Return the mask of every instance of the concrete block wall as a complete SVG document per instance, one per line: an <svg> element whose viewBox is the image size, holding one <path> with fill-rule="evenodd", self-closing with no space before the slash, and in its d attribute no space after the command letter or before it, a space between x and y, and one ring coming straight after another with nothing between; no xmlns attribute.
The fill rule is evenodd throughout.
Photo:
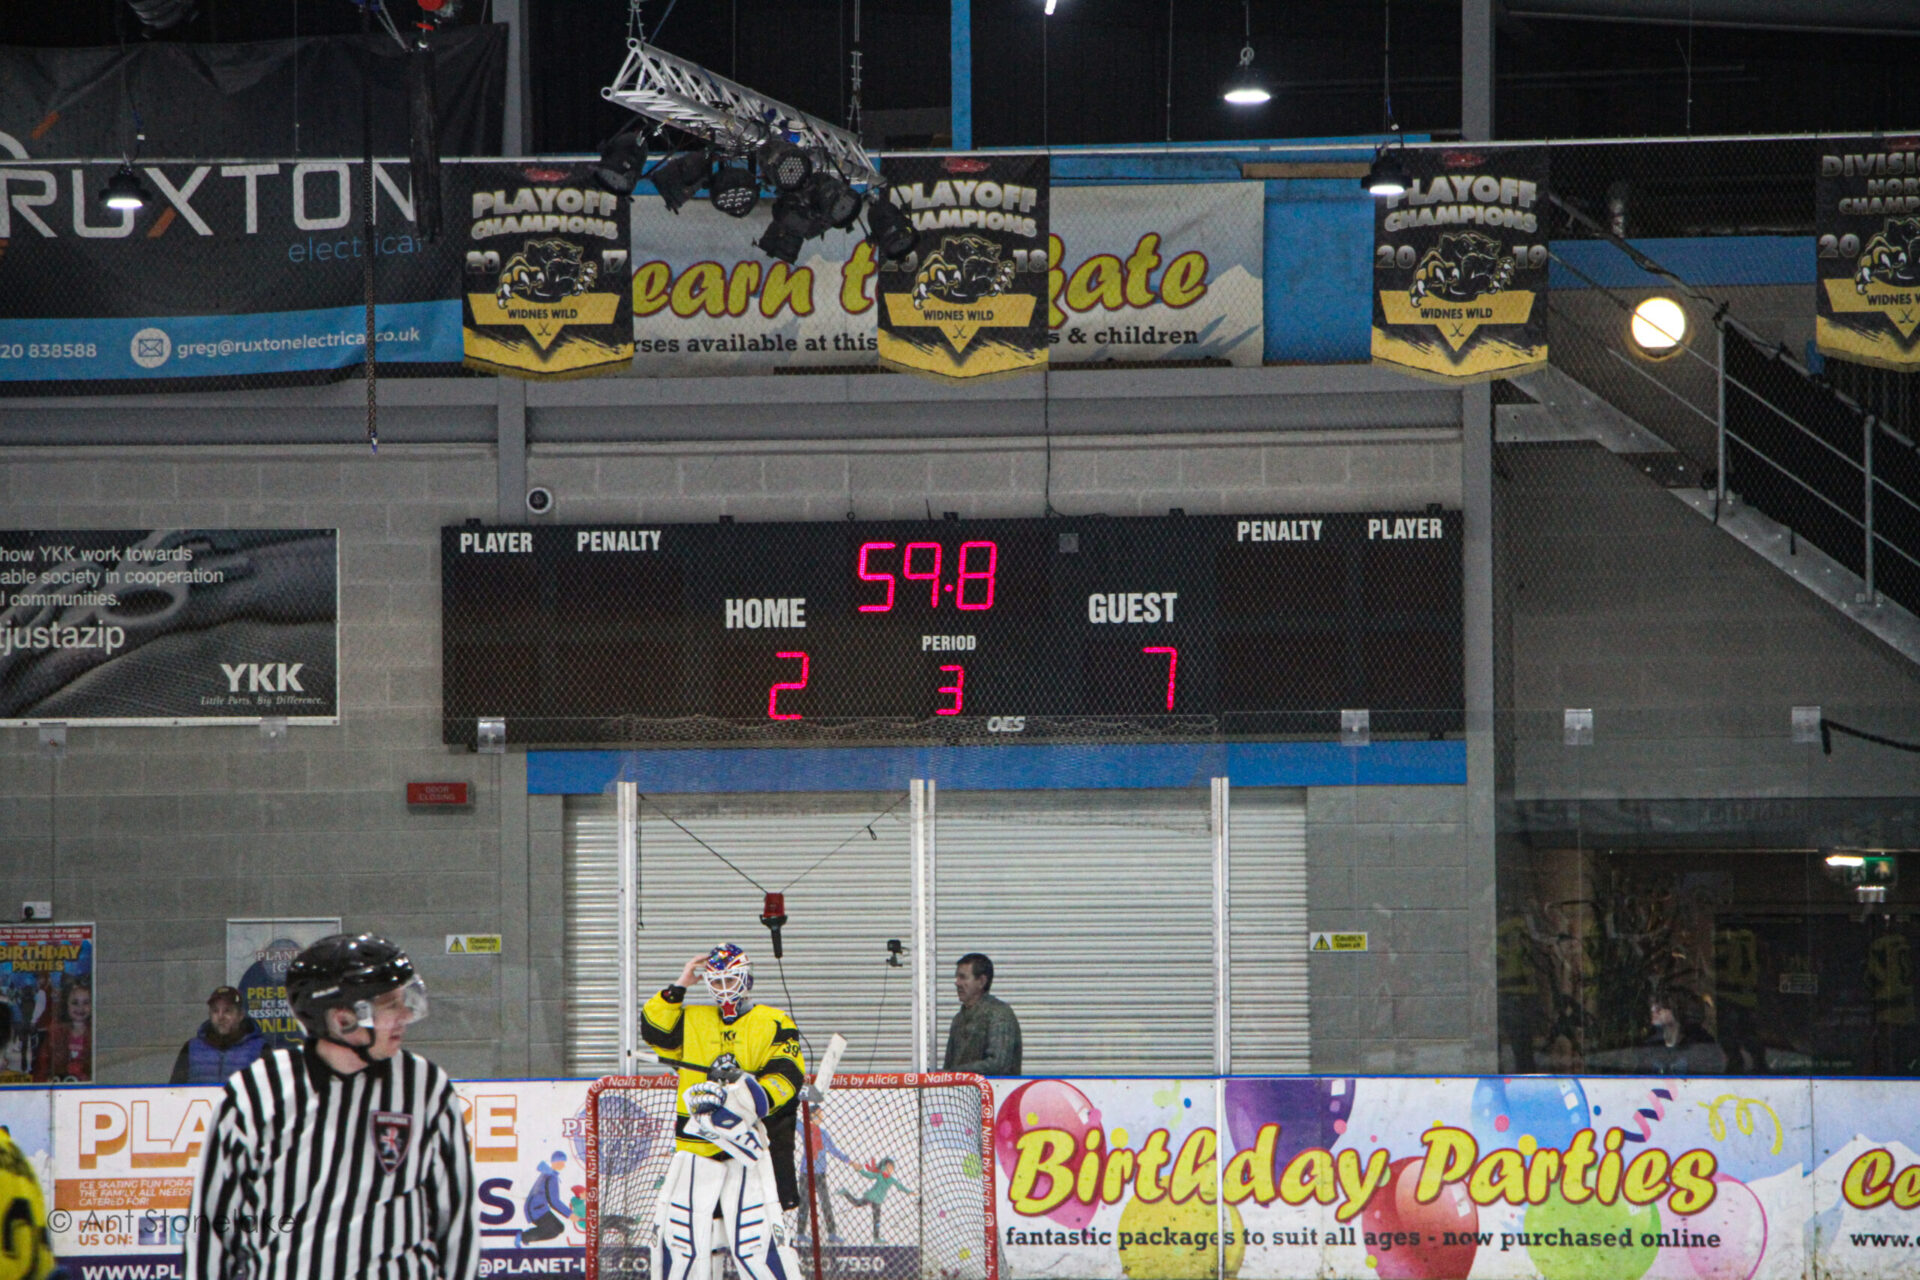
<svg viewBox="0 0 1920 1280"><path fill-rule="evenodd" d="M340 915L346 927L386 930L417 956L433 994L433 1015L410 1040L460 1076L557 1074L563 1057L561 806L557 797L526 797L524 757L476 757L440 744L438 529L497 510L497 461L491 447L391 445L374 458L357 446L0 449L0 505L7 528L334 527L341 531L341 725L293 728L285 749L266 751L254 728L74 728L58 766L42 756L34 729L0 729L0 913L29 898L53 898L58 918L98 923L96 1079L107 1084L163 1081L178 1048L203 1019L205 994L224 981L224 921L230 917ZM1459 505L1459 440L1455 430L1088 437L1053 442L984 439L534 447L527 478L556 492L555 521L870 518L956 511L965 516L1039 515L1048 500L1061 513L1275 513ZM1467 1060L1448 994L1433 987L1450 926L1439 902L1416 905L1404 893L1368 908L1390 919L1373 930L1393 945L1377 959L1409 1070ZM1347 859L1422 859L1423 893L1440 893L1467 855L1459 821L1374 809L1375 798L1353 795L1364 822L1315 826L1311 896L1358 902ZM1358 1069L1381 1051L1377 1032L1331 992L1313 1016L1328 1020L1327 1069ZM479 799L471 813L411 814L404 807L405 781L471 781ZM502 932L507 953L498 959L446 957L446 933Z"/></svg>
<svg viewBox="0 0 1920 1280"><path fill-rule="evenodd" d="M1644 798L1690 797L1913 796L1917 788L1911 755L1837 739L1833 757L1791 741L1791 707L1817 704L1832 718L1892 737L1920 740L1920 668L1704 519L1629 463L1595 445L1502 446L1495 492L1500 527L1495 560L1510 615L1507 645L1516 798L1598 796ZM1563 709L1594 709L1594 745L1569 749L1562 742Z"/></svg>

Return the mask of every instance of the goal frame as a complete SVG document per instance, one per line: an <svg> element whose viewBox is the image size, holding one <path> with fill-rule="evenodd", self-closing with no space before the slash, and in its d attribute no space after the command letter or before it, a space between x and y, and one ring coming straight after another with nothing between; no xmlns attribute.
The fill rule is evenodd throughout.
<svg viewBox="0 0 1920 1280"><path fill-rule="evenodd" d="M962 1072L835 1074L827 1098L841 1090L900 1088L967 1087L978 1091L980 1111L976 1121L984 1191L982 1248L985 1280L1000 1280L997 1222L997 1176L994 1148L993 1084L980 1074ZM584 1160L587 1176L585 1203L586 1230L585 1259L588 1280L599 1280L599 1237L600 1165L599 1102L601 1093L677 1089L678 1072L603 1077L590 1084L584 1118ZM807 1204L818 1205L812 1160L805 1157L811 1149L812 1104L802 1099L799 1119L802 1172L808 1183ZM807 1224L812 1254L805 1260L806 1280L825 1280L819 1227L817 1221Z"/></svg>

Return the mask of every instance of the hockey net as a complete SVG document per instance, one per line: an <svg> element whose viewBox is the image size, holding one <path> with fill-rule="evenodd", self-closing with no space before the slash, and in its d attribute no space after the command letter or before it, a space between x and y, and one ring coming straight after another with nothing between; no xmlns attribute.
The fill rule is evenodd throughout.
<svg viewBox="0 0 1920 1280"><path fill-rule="evenodd" d="M983 1077L964 1073L837 1075L825 1100L801 1106L793 1146L799 1208L788 1217L805 1280L998 1280L995 1217L991 1086ZM591 1086L586 1112L587 1224L586 1264L589 1280L654 1280L654 1206L675 1142L675 1075L606 1077ZM711 1280L736 1275L730 1258Z"/></svg>

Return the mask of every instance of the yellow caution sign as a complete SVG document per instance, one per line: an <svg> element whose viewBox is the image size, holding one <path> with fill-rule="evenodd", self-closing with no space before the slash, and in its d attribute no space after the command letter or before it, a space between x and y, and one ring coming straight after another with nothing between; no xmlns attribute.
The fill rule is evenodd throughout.
<svg viewBox="0 0 1920 1280"><path fill-rule="evenodd" d="M499 955L502 950L502 935L494 934L482 934L478 935L446 935L446 955Z"/></svg>
<svg viewBox="0 0 1920 1280"><path fill-rule="evenodd" d="M1310 936L1309 950L1315 952L1366 952L1368 948L1368 934L1364 932L1312 932Z"/></svg>

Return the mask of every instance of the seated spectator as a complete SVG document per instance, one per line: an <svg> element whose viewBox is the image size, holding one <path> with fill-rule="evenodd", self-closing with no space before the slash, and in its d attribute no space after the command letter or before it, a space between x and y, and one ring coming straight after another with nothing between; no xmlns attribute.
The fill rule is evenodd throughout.
<svg viewBox="0 0 1920 1280"><path fill-rule="evenodd" d="M1699 1019L1696 1002L1690 993L1678 988L1656 989L1650 1001L1651 1034L1638 1051L1638 1069L1647 1073L1674 1076L1713 1075L1723 1073L1727 1064L1724 1053Z"/></svg>
<svg viewBox="0 0 1920 1280"><path fill-rule="evenodd" d="M267 1043L265 1034L253 1019L246 1015L240 992L230 985L215 990L208 999L209 1015L193 1039L185 1043L176 1058L169 1084L223 1084L230 1075L251 1065L265 1050Z"/></svg>

